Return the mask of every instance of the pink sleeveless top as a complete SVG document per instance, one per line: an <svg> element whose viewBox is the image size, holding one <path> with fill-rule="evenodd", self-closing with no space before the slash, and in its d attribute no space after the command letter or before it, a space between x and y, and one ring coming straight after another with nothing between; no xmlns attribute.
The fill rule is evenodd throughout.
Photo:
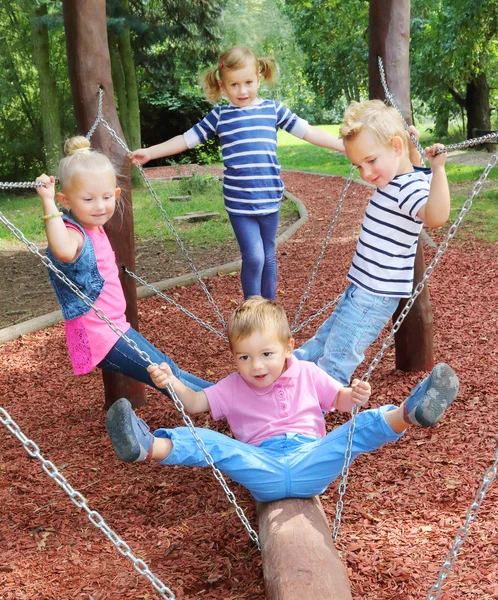
<svg viewBox="0 0 498 600"><path fill-rule="evenodd" d="M98 364L102 361L120 337L106 323L97 316L94 310L90 309L87 314L65 322L66 340L69 353L75 375L88 373ZM101 227L98 231L85 229L93 244L99 273L105 281L104 286L94 306L101 309L110 321L125 333L130 327L125 316L126 303L119 278L119 274L114 253L105 231ZM66 222L66 226L78 230L72 224Z"/></svg>

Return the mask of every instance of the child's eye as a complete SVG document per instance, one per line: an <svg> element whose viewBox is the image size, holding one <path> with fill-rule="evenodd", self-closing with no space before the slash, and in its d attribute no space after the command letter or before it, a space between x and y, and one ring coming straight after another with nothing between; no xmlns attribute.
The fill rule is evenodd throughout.
<svg viewBox="0 0 498 600"><path fill-rule="evenodd" d="M239 360L244 361L248 360L249 357L246 355L241 355L243 356L239 356Z"/></svg>
<svg viewBox="0 0 498 600"><path fill-rule="evenodd" d="M372 164L375 163L376 159L375 158L368 161L370 163L368 164Z"/></svg>
<svg viewBox="0 0 498 600"><path fill-rule="evenodd" d="M263 354L264 357L268 357L272 356L273 353L269 351L265 352Z"/></svg>

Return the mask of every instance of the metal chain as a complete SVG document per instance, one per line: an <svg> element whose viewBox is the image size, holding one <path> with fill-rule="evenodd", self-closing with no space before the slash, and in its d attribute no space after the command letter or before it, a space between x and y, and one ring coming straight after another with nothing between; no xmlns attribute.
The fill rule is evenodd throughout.
<svg viewBox="0 0 498 600"><path fill-rule="evenodd" d="M454 150L463 149L471 147L477 145L489 142L496 142L498 137L498 132L494 132L477 138L473 138L462 142L445 146L442 150L436 153L445 152L450 152Z"/></svg>
<svg viewBox="0 0 498 600"><path fill-rule="evenodd" d="M469 527L472 521L477 517L479 509L489 488L493 482L497 475L498 467L498 448L495 453L495 462L486 471L478 491L472 503L467 511L465 520L463 525L458 531L454 539L454 544L446 556L444 563L439 572L437 583L430 589L428 596L428 600L437 600L442 590L441 587L450 572L453 565L456 559L458 551L467 538L469 533Z"/></svg>
<svg viewBox="0 0 498 600"><path fill-rule="evenodd" d="M110 528L98 512L90 509L84 496L73 488L53 463L42 456L36 443L25 436L18 424L13 420L5 409L0 406L0 420L15 437L21 442L29 456L40 460L43 470L52 479L68 494L71 500L77 507L85 510L89 521L107 537L122 555L130 559L136 571L147 578L162 597L171 600L175 600L175 595L160 579L151 572L147 564L142 560L135 557L129 545L121 539L117 533Z"/></svg>
<svg viewBox="0 0 498 600"><path fill-rule="evenodd" d="M28 188L34 188L41 187L45 185L43 182L0 182L0 189ZM55 179L55 184L59 183L59 179Z"/></svg>
<svg viewBox="0 0 498 600"><path fill-rule="evenodd" d="M463 219L472 205L473 200L479 193L490 171L496 164L498 160L498 150L490 159L487 166L474 186L471 196L464 203L457 218L448 231L444 240L439 246L433 259L425 271L422 279L417 285L408 301L399 315L390 332L383 342L381 348L374 357L367 371L362 377L361 381L368 381L372 373L381 359L384 353L391 345L395 335L415 301L422 291L427 280L430 276L442 256L448 247L449 242L454 236ZM355 405L351 412L350 426L346 449L341 482L339 486L339 498L336 504L336 514L333 529L333 539L336 540L341 524L342 511L344 507L343 498L346 490L352 451L352 441L356 423L356 419L359 409Z"/></svg>
<svg viewBox="0 0 498 600"><path fill-rule="evenodd" d="M145 184L156 203L167 223L170 230L182 252L186 258L190 268L195 275L201 286L218 318L224 329L227 328L226 323L213 298L202 279L189 254L187 249L183 243L168 215L164 209L141 165L138 165L138 169ZM120 146L124 149L127 154L132 153L123 139L121 139L116 132L104 118L102 106L103 104L103 88L99 88L98 111L98 115L86 137L90 139L99 124L103 125Z"/></svg>
<svg viewBox="0 0 498 600"><path fill-rule="evenodd" d="M309 317L298 326L290 330L293 336L294 335L313 321L327 310L338 302L342 298L343 294L339 294L335 299L330 301L323 307L317 312Z"/></svg>
<svg viewBox="0 0 498 600"><path fill-rule="evenodd" d="M171 298L155 288L154 286L143 279L123 266L122 268L125 273L136 280L136 281L145 286L156 294L181 311L189 317L219 337L228 342L228 338L227 335L219 331L188 310Z"/></svg>
<svg viewBox="0 0 498 600"><path fill-rule="evenodd" d="M52 263L48 257L41 254L35 244L26 239L24 235L0 212L0 221L21 241L25 244L30 252L35 255L62 281L88 306L93 310L100 319L107 323L110 328L134 350L138 353L143 360L150 365L155 365L147 353L139 348L135 341L131 339L109 319L101 309L95 306L87 296L63 273ZM214 476L220 483L229 501L235 508L237 514L247 530L252 540L260 547L257 534L252 528L243 510L237 503L235 496L228 486L221 472L215 465L214 461L196 432L192 420L185 412L184 407L172 386L168 384L167 389L177 410L181 413L183 421L196 441L197 445L202 452L207 463L212 468Z"/></svg>
<svg viewBox="0 0 498 600"><path fill-rule="evenodd" d="M400 110L397 106L395 100L393 96L390 92L387 85L386 77L381 57L379 55L378 60L378 65L381 82L383 87L386 98L391 106L399 113L403 122L405 129L408 129L408 125L403 115ZM410 138L416 147L419 152L421 156L423 161L425 161L426 157L425 151L420 144L413 134L410 134Z"/></svg>
<svg viewBox="0 0 498 600"><path fill-rule="evenodd" d="M308 296L322 260L330 238L341 210L345 198L353 178L356 168L356 167L352 165L350 173L336 208L331 222L320 251L315 263L305 291L303 295L293 320L291 327L292 332L298 331L297 326L300 314ZM313 316L315 318L325 310L325 309Z"/></svg>

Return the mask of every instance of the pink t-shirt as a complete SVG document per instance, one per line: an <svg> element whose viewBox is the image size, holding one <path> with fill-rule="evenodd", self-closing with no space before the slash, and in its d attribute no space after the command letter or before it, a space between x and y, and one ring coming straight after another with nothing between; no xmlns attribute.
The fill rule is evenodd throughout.
<svg viewBox="0 0 498 600"><path fill-rule="evenodd" d="M249 384L237 373L233 373L213 386L205 389L213 419L217 421L226 417L234 436L237 440L257 446L269 438L291 432L295 432L316 437L325 437L325 425L322 410L330 412L339 391L343 386L313 363L299 360L292 356L287 362L287 370L271 385L264 388L257 388Z"/></svg>
<svg viewBox="0 0 498 600"><path fill-rule="evenodd" d="M106 323L97 316L94 310L90 309L87 314L65 322L67 346L75 375L85 374L91 371L98 363L102 361L120 337ZM102 291L93 306L102 310L109 320L125 333L130 327L125 315L126 303L119 278L119 274L114 252L104 231L101 227L98 231L85 229L93 244L99 273L105 281ZM66 222L66 226L79 231L74 225Z"/></svg>

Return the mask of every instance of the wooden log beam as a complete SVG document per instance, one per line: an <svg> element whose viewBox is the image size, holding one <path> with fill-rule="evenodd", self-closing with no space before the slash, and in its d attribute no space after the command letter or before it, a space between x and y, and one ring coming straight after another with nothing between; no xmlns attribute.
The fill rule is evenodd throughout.
<svg viewBox="0 0 498 600"><path fill-rule="evenodd" d="M103 111L106 120L120 138L124 137L118 118L115 103L107 36L105 0L64 0L63 5L64 22L70 82L75 115L81 134L86 135L98 115L98 95L100 86L104 90ZM122 190L123 211L117 211L112 219L104 226L115 253L118 267L126 266L130 271L135 272L133 215L131 197L130 166L124 151L103 126L99 125L91 139L92 147L100 150L110 158L120 175L118 183ZM128 398L134 407L145 403L145 393L143 384L113 372L103 372L106 408L122 396ZM120 272L121 281L127 305L126 316L133 328L138 328L138 316L136 298L136 285L134 280Z"/></svg>
<svg viewBox="0 0 498 600"><path fill-rule="evenodd" d="M325 514L318 497L306 499L291 498L267 503L256 503L259 525L259 538L261 547L266 600L351 600L352 596L345 568L335 548Z"/></svg>

